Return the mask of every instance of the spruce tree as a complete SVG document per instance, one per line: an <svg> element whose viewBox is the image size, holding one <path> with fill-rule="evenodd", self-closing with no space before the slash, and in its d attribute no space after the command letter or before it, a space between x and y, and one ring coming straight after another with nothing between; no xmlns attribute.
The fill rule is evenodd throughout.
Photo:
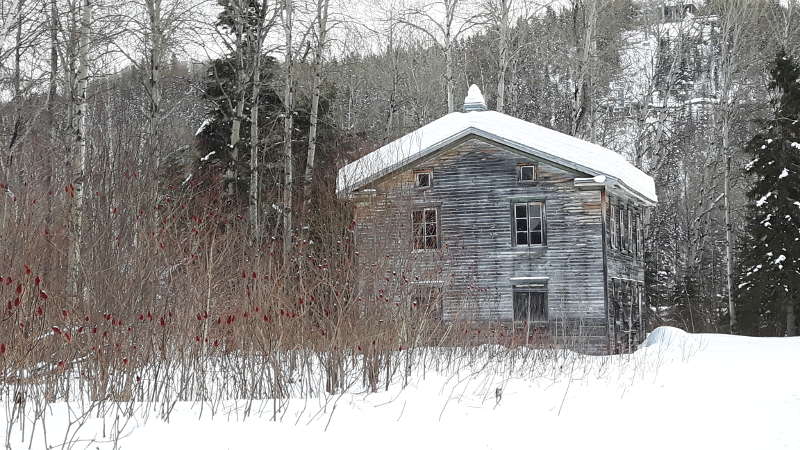
<svg viewBox="0 0 800 450"><path fill-rule="evenodd" d="M770 88L774 95L775 116L764 124L763 128L748 144L745 150L753 158L745 166L746 173L752 177L753 184L748 192L746 234L741 242L739 264L740 269L737 297L742 317L741 331L761 335L796 335L797 316L800 311L800 64L781 49L772 65Z"/></svg>

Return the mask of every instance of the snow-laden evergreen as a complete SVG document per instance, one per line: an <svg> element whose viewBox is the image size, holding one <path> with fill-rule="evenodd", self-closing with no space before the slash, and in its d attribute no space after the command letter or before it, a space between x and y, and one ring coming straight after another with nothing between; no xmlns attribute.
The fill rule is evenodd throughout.
<svg viewBox="0 0 800 450"><path fill-rule="evenodd" d="M742 308L749 313L743 316L751 319L751 323L743 325L744 331L764 333L781 332L791 335L797 334L796 311L800 309L800 201L800 64L781 50L773 63L770 86L776 96L774 102L776 108L775 117L767 122L762 131L751 140L746 149L752 158L745 166L745 171L752 175L753 183L748 193L747 234L743 239L740 264L741 269L738 298Z"/></svg>

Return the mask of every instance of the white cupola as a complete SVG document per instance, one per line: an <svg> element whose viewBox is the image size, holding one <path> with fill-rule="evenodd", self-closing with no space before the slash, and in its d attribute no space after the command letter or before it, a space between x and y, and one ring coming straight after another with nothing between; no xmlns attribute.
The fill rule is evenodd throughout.
<svg viewBox="0 0 800 450"><path fill-rule="evenodd" d="M485 99L483 95L477 85L472 84L469 89L464 101L463 110L464 112L477 111L486 111L487 109Z"/></svg>

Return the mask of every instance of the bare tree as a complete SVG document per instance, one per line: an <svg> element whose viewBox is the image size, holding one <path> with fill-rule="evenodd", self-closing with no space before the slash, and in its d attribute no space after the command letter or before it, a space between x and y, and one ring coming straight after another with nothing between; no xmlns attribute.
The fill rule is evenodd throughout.
<svg viewBox="0 0 800 450"><path fill-rule="evenodd" d="M293 22L294 5L293 0L284 0L283 9L283 18L282 22L285 36L284 48L285 52L284 130L283 158L284 162L283 211L283 258L284 264L288 269L289 257L292 243L293 223L293 156L292 147L294 104L294 75Z"/></svg>
<svg viewBox="0 0 800 450"><path fill-rule="evenodd" d="M441 51L445 59L445 71L443 75L445 82L448 113L456 110L454 88L454 78L455 62L453 53L456 42L467 32L478 24L477 15L469 10L468 0L436 0L417 6L408 7L404 12L401 22L407 26L422 33Z"/></svg>
<svg viewBox="0 0 800 450"><path fill-rule="evenodd" d="M304 179L302 216L305 222L304 231L309 226L306 215L310 208L313 198L312 193L318 130L320 93L323 75L324 52L328 43L329 27L329 10L330 0L313 0L316 12L314 22L316 26L314 35L315 37L313 61L313 79L308 146Z"/></svg>
<svg viewBox="0 0 800 450"><path fill-rule="evenodd" d="M718 72L719 80L718 95L719 101L713 110L712 121L718 133L715 140L721 146L719 154L724 162L723 185L725 228L726 276L729 322L731 333L736 329L736 312L733 297L733 274L734 270L733 229L731 218L732 205L730 184L732 175L731 166L733 155L733 148L731 144L731 129L734 121L739 119L740 112L738 105L742 95L741 76L753 62L754 53L745 49L747 35L753 22L751 18L757 5L745 0L732 0L720 3L715 11L719 16L719 41Z"/></svg>
<svg viewBox="0 0 800 450"><path fill-rule="evenodd" d="M259 101L262 87L261 76L262 56L265 40L276 22L278 10L277 5L272 5L266 0L262 0L259 5L255 26L250 28L248 32L252 49L251 62L251 78L252 84L250 114L250 171L248 205L248 212L252 237L257 242L262 232L261 228L260 211L261 206L260 197L261 186L259 172L260 150L259 127Z"/></svg>
<svg viewBox="0 0 800 450"><path fill-rule="evenodd" d="M572 0L571 8L574 45L576 53L572 76L573 86L571 121L571 134L577 137L583 126L587 112L590 107L591 85L592 79L591 60L595 51L597 23L599 4L594 0Z"/></svg>
<svg viewBox="0 0 800 450"><path fill-rule="evenodd" d="M79 284L82 260L81 244L83 236L83 211L86 185L87 133L87 91L89 72L89 52L93 5L92 0L81 0L79 12L79 20L77 45L71 49L73 53L69 60L68 73L70 89L72 99L70 109L70 128L74 135L74 142L70 149L71 156L68 160L70 183L67 188L72 200L70 207L69 232L68 271L67 294L74 301L78 302L82 297Z"/></svg>

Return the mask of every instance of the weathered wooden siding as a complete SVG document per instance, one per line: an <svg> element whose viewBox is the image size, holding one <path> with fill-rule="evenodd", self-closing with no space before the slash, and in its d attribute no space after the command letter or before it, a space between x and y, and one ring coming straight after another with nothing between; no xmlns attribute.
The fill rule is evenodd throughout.
<svg viewBox="0 0 800 450"><path fill-rule="evenodd" d="M609 300L609 339L610 345L620 347L620 342L627 340L627 335L615 330L613 304L615 300L615 292L619 290L620 284L627 288L632 284L637 284L643 288L644 280L644 250L640 242L638 251L634 251L630 245L628 249L621 249L619 245L611 246L611 227L607 225L608 232L605 240L607 264L607 289ZM610 205L632 211L639 221L639 229L642 225L643 208L633 200L617 196L604 194L603 205L606 221L608 221ZM634 335L633 339L638 342L643 336L643 324L639 322L639 332ZM624 351L626 348L616 348L615 351ZM634 314L640 314L637 307ZM616 291L613 283L617 283ZM637 320L642 320L640 316Z"/></svg>
<svg viewBox="0 0 800 450"><path fill-rule="evenodd" d="M585 176L524 155L495 143L474 136L369 186L373 194L359 194L356 239L360 254L367 260L372 260L377 272L390 270L380 262L393 261L391 271L400 270L412 277L444 279L448 286L443 307L445 319L509 321L513 318L512 293L513 277L548 277L548 316L551 330L558 330L564 321L581 327L568 333L593 337L594 351L605 351L607 347L607 330L603 262L602 193L598 190L579 190L574 187L573 178ZM512 205L514 201L545 201L546 229L546 245L541 247L514 247L512 243ZM416 206L436 206L439 210L440 235L443 245L439 251L411 251L411 210ZM537 168L537 182L530 184L518 183L516 171L517 164L535 161ZM414 170L433 169L433 187L423 190L414 188Z"/></svg>

